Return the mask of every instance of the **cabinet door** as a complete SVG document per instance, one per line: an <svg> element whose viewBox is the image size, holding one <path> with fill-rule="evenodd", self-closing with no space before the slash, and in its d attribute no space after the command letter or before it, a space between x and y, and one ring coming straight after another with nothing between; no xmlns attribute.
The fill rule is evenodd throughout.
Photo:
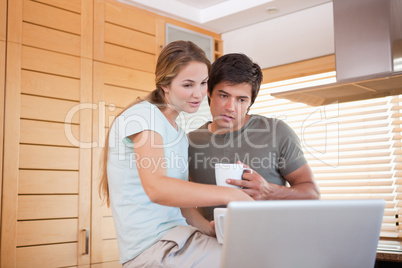
<svg viewBox="0 0 402 268"><path fill-rule="evenodd" d="M120 267L116 237L111 210L100 200L98 190L100 176L101 160L106 133L115 116L138 97L144 97L155 88L154 81L154 73L156 60L158 36L157 38L158 21L155 16L126 4L108 1L97 0L94 7L95 14L94 77L93 99L95 107L93 118L93 141L96 145L93 150L93 165L92 220L92 240L91 263L93 267Z"/></svg>
<svg viewBox="0 0 402 268"><path fill-rule="evenodd" d="M0 99L0 124L0 140L4 129L4 144L0 143L0 151L4 152L2 179L0 185L1 201L1 267L72 267L79 266L104 267L122 267L118 262L118 251L111 210L103 206L98 193L100 162L106 131L116 115L138 97L144 96L154 89L154 71L157 56L164 44L164 19L149 12L112 0L0 0ZM4 122L1 114L4 110Z"/></svg>
<svg viewBox="0 0 402 268"><path fill-rule="evenodd" d="M3 198L1 249L1 267L60 267L89 265L90 256L86 246L87 239L90 229L91 157L91 148L86 148L82 143L91 141L92 110L82 108L92 101L92 22L93 6L92 1L76 0L14 0L8 2L7 71L6 84L5 115Z"/></svg>
<svg viewBox="0 0 402 268"><path fill-rule="evenodd" d="M6 22L7 14L7 0L0 0L0 140L3 140L4 122L4 98L5 82L6 46L6 30L7 20ZM2 190L3 179L2 175L3 167L3 143L0 143L0 223L2 218L1 214Z"/></svg>

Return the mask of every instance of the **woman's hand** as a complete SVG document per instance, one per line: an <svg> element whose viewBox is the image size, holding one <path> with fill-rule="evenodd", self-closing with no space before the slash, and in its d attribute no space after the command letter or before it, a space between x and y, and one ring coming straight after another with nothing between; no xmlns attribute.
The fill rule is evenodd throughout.
<svg viewBox="0 0 402 268"><path fill-rule="evenodd" d="M211 230L212 228L210 236L216 237L215 227L215 223L216 222L212 221L210 223Z"/></svg>
<svg viewBox="0 0 402 268"><path fill-rule="evenodd" d="M201 230L204 234L215 237L216 236L215 231L215 226L214 221L208 222L199 212L196 208L181 208L181 212L184 217L186 218L186 222L190 225L191 225Z"/></svg>
<svg viewBox="0 0 402 268"><path fill-rule="evenodd" d="M205 224L203 229L200 229L202 232L203 233L207 235L212 237L216 237L215 226L215 225L214 221L210 221L209 224L206 225Z"/></svg>

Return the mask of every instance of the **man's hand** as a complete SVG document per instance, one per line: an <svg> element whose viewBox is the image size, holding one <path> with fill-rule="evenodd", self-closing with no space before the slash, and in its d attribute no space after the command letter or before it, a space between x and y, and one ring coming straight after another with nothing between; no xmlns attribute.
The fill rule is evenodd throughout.
<svg viewBox="0 0 402 268"><path fill-rule="evenodd" d="M265 200L269 199L270 194L275 186L274 184L269 183L259 174L255 171L251 172L246 169L243 175L243 180L237 180L229 179L225 181L230 184L242 187L243 192L247 193L250 196L255 200ZM242 164L249 169L249 166L240 162L237 163Z"/></svg>
<svg viewBox="0 0 402 268"><path fill-rule="evenodd" d="M243 180L234 180L229 178L226 183L242 187L242 191L247 194L255 200L269 200L300 199L320 199L320 192L318 186L315 181L311 170L308 164L305 164L298 169L283 177L290 185L290 187L269 183L259 174L253 170L253 172L246 170L243 176ZM238 162L248 168L248 166L240 162Z"/></svg>

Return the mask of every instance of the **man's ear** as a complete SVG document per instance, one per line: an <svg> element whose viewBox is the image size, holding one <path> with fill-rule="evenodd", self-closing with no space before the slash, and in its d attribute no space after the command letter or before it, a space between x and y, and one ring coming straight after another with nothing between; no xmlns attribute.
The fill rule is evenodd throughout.
<svg viewBox="0 0 402 268"><path fill-rule="evenodd" d="M211 95L208 89L207 94L208 98L211 98Z"/></svg>

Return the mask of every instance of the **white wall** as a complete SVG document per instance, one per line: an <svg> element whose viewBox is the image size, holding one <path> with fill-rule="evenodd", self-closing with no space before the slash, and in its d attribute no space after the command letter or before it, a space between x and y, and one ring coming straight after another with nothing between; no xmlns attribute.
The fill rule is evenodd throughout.
<svg viewBox="0 0 402 268"><path fill-rule="evenodd" d="M331 2L287 15L222 34L223 44L223 50L225 54L235 52L242 52L259 64L262 69L294 62L326 55L334 53L333 7Z"/></svg>

